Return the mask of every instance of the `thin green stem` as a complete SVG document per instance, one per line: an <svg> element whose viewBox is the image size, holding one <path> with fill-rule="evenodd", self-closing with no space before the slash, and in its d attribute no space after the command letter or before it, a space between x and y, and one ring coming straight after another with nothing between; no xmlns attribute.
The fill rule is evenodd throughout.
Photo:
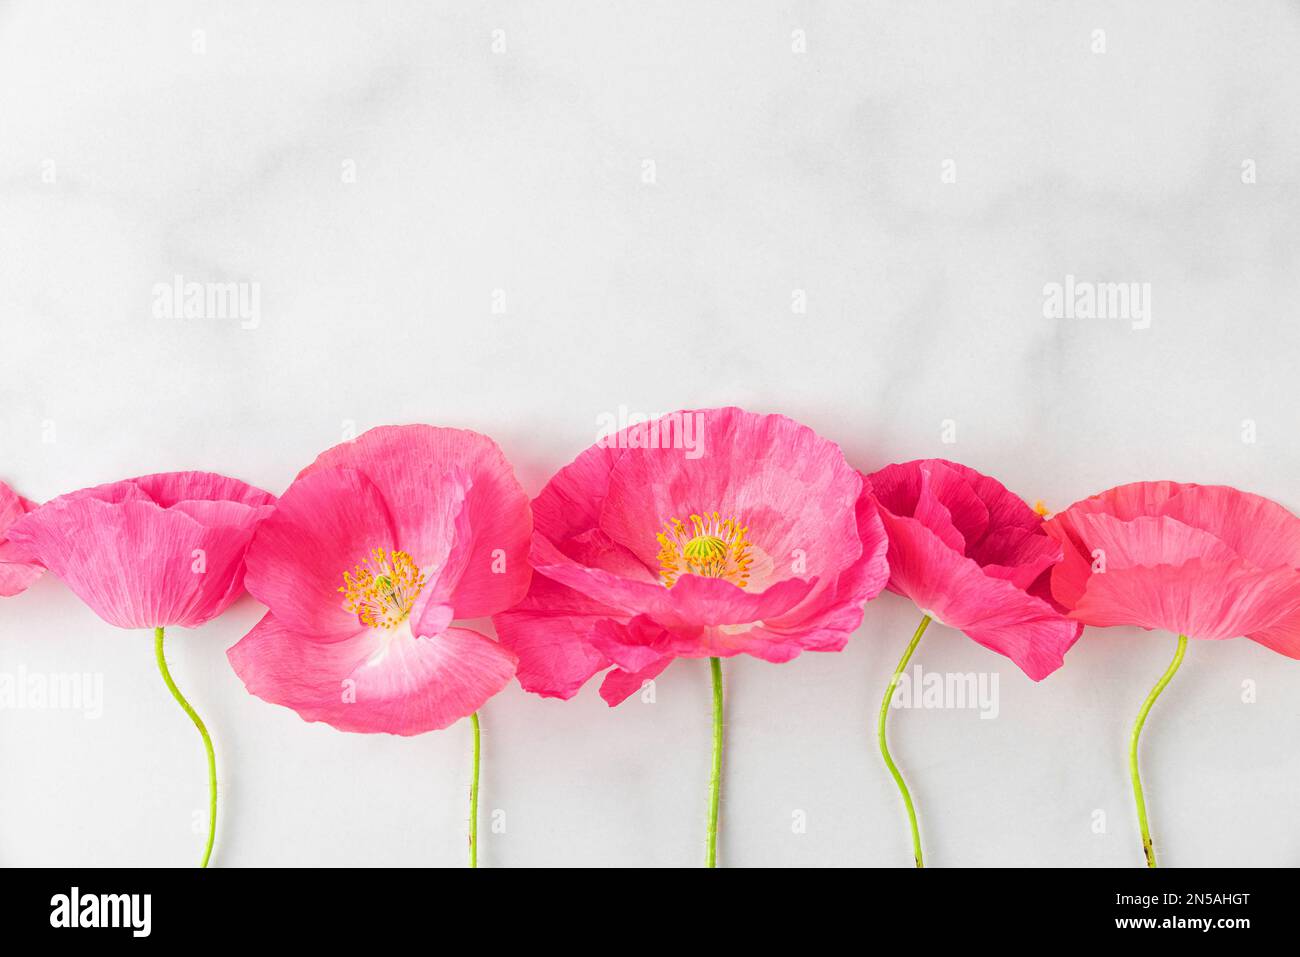
<svg viewBox="0 0 1300 957"><path fill-rule="evenodd" d="M1170 664L1146 698L1134 724L1131 736L1129 756L1130 772L1145 856L1148 868L1155 868L1157 864L1149 828L1145 802L1140 778L1138 762L1138 744L1141 731L1148 714L1157 699L1179 668L1185 654L1188 638L1180 633L1175 654Z"/></svg>
<svg viewBox="0 0 1300 957"><path fill-rule="evenodd" d="M881 705L878 721L878 735L880 751L889 770L903 798L909 819L916 867L920 868L924 866L919 830L915 809L908 789L888 750L886 731L886 721L895 689L901 676L928 625L932 620L929 615L924 615L890 680Z"/></svg>
<svg viewBox="0 0 1300 957"><path fill-rule="evenodd" d="M170 674L164 654L164 627L155 627L155 655L158 668L167 687L175 699L192 721L199 732L203 741L207 758L209 785L209 825L206 846L199 868L207 868L214 844L217 815L217 784L215 755L211 739L203 722L192 707L180 692Z"/></svg>
<svg viewBox="0 0 1300 957"><path fill-rule="evenodd" d="M469 868L477 868L477 835L480 762L480 726L478 714L475 712L470 715L473 732L473 768L470 795L469 837Z"/></svg>
<svg viewBox="0 0 1300 957"><path fill-rule="evenodd" d="M713 741L712 760L709 789L709 807L706 862L707 868L716 868L719 804L723 735L723 693L721 659L713 656L710 661L712 685L713 717Z"/></svg>

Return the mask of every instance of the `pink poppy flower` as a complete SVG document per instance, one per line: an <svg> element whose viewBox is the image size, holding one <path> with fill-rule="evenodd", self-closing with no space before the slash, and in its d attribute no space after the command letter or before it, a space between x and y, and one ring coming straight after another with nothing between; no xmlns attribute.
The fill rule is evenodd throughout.
<svg viewBox="0 0 1300 957"><path fill-rule="evenodd" d="M45 572L43 566L27 557L21 548L7 539L7 530L20 518L37 507L35 503L20 496L4 483L0 481L0 597L10 597L25 591Z"/></svg>
<svg viewBox="0 0 1300 957"><path fill-rule="evenodd" d="M107 623L123 628L196 627L223 612L243 591L243 558L257 521L271 511L274 496L234 479L204 471L154 474L98 486L60 496L27 513L8 529L9 542L50 570Z"/></svg>
<svg viewBox="0 0 1300 957"><path fill-rule="evenodd" d="M1080 501L1047 522L1046 529L1064 548L1064 560L1053 570L1052 593L1078 621L1097 626L1127 625L1212 640L1244 636L1289 657L1300 658L1300 520L1282 506L1268 499L1227 487L1149 481L1121 486Z"/></svg>
<svg viewBox="0 0 1300 957"><path fill-rule="evenodd" d="M243 684L259 698L294 709L304 719L348 731L418 735L467 718L515 675L515 657L491 638L450 624L455 619L482 618L513 605L529 589L528 542L532 529L526 496L497 443L477 433L424 425L379 427L325 452L297 476L258 531L248 552L247 589L271 611L228 655Z"/></svg>
<svg viewBox="0 0 1300 957"><path fill-rule="evenodd" d="M620 703L677 658L712 658L715 704L715 772L721 715L720 659L744 653L771 662L786 662L806 650L839 651L862 620L864 603L881 591L888 577L885 536L873 502L838 446L788 418L726 408L681 412L630 427L587 450L550 480L533 504L536 528L530 557L537 573L523 603L494 619L502 641L519 655L519 680L526 691L568 699L594 674L609 669L599 692L611 706Z"/></svg>
<svg viewBox="0 0 1300 957"><path fill-rule="evenodd" d="M923 611L922 619L889 683L879 714L877 730L881 754L902 795L908 813L916 866L924 866L915 810L905 782L889 754L885 730L887 715L897 684L931 619L962 631L979 644L1011 659L1034 681L1040 680L1062 665L1065 653L1080 636L1082 626L1066 618L1049 593L1051 569L1061 558L1061 547L1044 532L1042 516L993 478L957 463L935 459L890 465L868 476L889 540L890 590L912 599Z"/></svg>
<svg viewBox="0 0 1300 957"><path fill-rule="evenodd" d="M1288 657L1300 659L1300 520L1280 504L1233 488L1161 481L1122 485L1076 503L1047 522L1046 531L1063 545L1064 559L1053 571L1051 585L1054 597L1079 621L1096 626L1128 626L1169 631L1179 635L1174 659L1141 708L1130 741L1130 770L1147 864L1156 866L1137 763L1137 743L1148 712L1181 663L1189 637L1215 640L1244 636Z"/></svg>
<svg viewBox="0 0 1300 957"><path fill-rule="evenodd" d="M1066 619L1050 593L1051 568L1061 560L1061 546L1044 532L1042 516L995 479L955 462L933 458L888 466L868 476L889 538L890 591L910 598L931 618L967 634L979 644L1011 659L1033 680L1040 680L1063 665L1065 652L1077 641L1083 626Z"/></svg>
<svg viewBox="0 0 1300 957"><path fill-rule="evenodd" d="M477 631L450 625L454 619L486 617L515 603L526 592L530 576L527 554L531 525L527 498L496 443L475 432L416 425L377 428L325 452L299 474L258 530L247 557L247 588L271 610L228 654L233 667L253 694L345 731L411 735L446 727L474 712L514 676L515 656Z"/></svg>
<svg viewBox="0 0 1300 957"><path fill-rule="evenodd" d="M204 471L155 474L85 489L58 497L29 512L8 529L8 540L24 554L52 571L103 620L121 628L154 628L155 661L166 686L200 732L207 758L209 783L209 830L201 865L206 868L214 845L216 818L216 768L213 747L205 725L174 684L164 656L164 629L168 626L196 627L221 613L243 593L244 555L257 522L270 512L275 499L270 494L231 478Z"/></svg>
<svg viewBox="0 0 1300 957"><path fill-rule="evenodd" d="M531 574L527 553L532 524L528 500L497 444L475 432L420 425L377 428L323 453L299 474L280 499L275 512L258 529L247 558L247 589L270 609L260 623L227 653L231 664L252 694L344 731L412 735L446 727L464 717L472 718L475 763L470 829L471 867L476 864L476 806L479 742L478 708L508 684L515 671L515 656L489 637L451 622L488 616L517 602L527 590Z"/></svg>
<svg viewBox="0 0 1300 957"><path fill-rule="evenodd" d="M806 650L839 651L862 620L864 602L878 594L887 579L884 534L874 506L838 446L788 418L725 408L683 412L631 427L589 449L553 477L534 502L533 586L524 602L494 619L503 643L519 654L519 680L525 689L549 697L571 698L592 675L613 667L600 689L610 706L620 703L677 658L728 657L744 653L772 662L785 662Z"/></svg>

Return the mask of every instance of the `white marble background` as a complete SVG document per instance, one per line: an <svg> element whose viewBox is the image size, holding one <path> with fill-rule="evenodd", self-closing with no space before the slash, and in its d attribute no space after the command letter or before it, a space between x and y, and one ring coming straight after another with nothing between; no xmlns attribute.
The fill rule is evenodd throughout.
<svg viewBox="0 0 1300 957"><path fill-rule="evenodd" d="M530 492L595 438L602 415L729 403L791 414L838 441L861 468L922 456L955 457L1056 508L1114 484L1148 478L1231 483L1299 508L1300 7L1295 3L635 3L32 2L0 4L0 476L34 499L147 471L211 467L281 492L295 472L352 427L415 421L480 428L500 441ZM916 656L925 669L1000 673L1000 717L960 709L894 712L894 752L913 785L932 865L1140 865L1124 754L1133 714L1174 650L1171 635L1089 629L1061 671L1039 685L954 631L934 628ZM0 670L102 674L103 717L24 709L0 711L0 863L185 865L197 860L206 789L200 741L153 671L150 636L108 628L51 577L0 605ZM413 739L342 734L246 695L223 655L261 614L248 598L220 620L172 639L173 672L215 732L223 810L215 860L222 865L461 865L469 759L467 725ZM512 687L484 708L483 865L692 865L701 861L709 734L707 665L680 661L658 683L657 703L606 708L591 686L572 702L543 701ZM881 693L917 615L901 598L882 596L845 653L807 656L787 665L729 661L722 859L726 865L910 864L905 817L871 733ZM1142 758L1158 849L1167 865L1300 863L1300 664L1243 640L1197 643L1148 722ZM260 284L260 323L154 318L151 288L175 277ZM1065 278L1150 283L1153 321L1043 318L1043 286Z"/></svg>

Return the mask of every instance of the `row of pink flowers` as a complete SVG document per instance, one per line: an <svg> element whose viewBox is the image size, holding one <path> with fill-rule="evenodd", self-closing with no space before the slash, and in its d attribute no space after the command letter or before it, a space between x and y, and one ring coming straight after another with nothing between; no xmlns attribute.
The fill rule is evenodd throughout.
<svg viewBox="0 0 1300 957"><path fill-rule="evenodd" d="M122 628L196 627L222 613L246 588L269 612L228 654L233 668L252 694L343 730L410 735L441 728L472 714L516 677L527 692L568 699L598 673L603 699L615 706L679 658L724 658L745 654L778 664L807 651L840 651L863 620L865 605L885 588L911 599L926 615L1012 661L1036 682L1059 668L1085 625L1130 625L1210 640L1243 635L1291 658L1300 657L1300 520L1275 502L1226 487L1156 482L1123 485L1079 502L1048 520L993 478L947 460L913 461L862 474L835 444L787 417L726 408L689 412L633 427L585 451L555 475L531 504L497 444L474 432L420 425L378 428L322 454L279 496L205 471L152 475L74 492L38 506L0 484L0 595L17 595L48 568L105 621ZM500 641L455 623L492 616Z"/></svg>

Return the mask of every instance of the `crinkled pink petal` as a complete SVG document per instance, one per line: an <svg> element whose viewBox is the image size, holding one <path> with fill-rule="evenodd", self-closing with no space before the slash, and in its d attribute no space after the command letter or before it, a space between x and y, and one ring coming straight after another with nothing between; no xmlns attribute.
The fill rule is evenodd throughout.
<svg viewBox="0 0 1300 957"><path fill-rule="evenodd" d="M1018 587L1027 590L1042 578L1063 556L1061 544L1038 529L1031 529L1014 525L1007 525L988 532L980 544L978 557L972 556L988 575L1006 579Z"/></svg>
<svg viewBox="0 0 1300 957"><path fill-rule="evenodd" d="M437 533L427 537L423 547L430 550L417 563L433 577L412 606L411 617L416 635L427 637L438 634L456 616L454 604L458 586L466 571L474 546L474 538L467 505L469 478L463 470L455 469L440 478L438 485L404 507L420 507L440 513Z"/></svg>
<svg viewBox="0 0 1300 957"><path fill-rule="evenodd" d="M509 608L525 595L531 574L527 558L533 520L528 499L500 448L488 437L472 431L421 425L379 427L323 453L300 474L300 479L324 469L347 468L366 474L389 503L397 536L410 554L436 554L441 546L443 514L436 508L410 507L427 502L445 475L457 468L467 475L466 517L474 539L451 599L459 618L484 617Z"/></svg>
<svg viewBox="0 0 1300 957"><path fill-rule="evenodd" d="M618 667L633 672L640 671L664 657L666 645L670 636L664 628L642 615L626 623L608 618L597 619L595 627L589 632L589 642L593 648Z"/></svg>
<svg viewBox="0 0 1300 957"><path fill-rule="evenodd" d="M1300 608L1300 575L1288 567L1261 571L1240 560L1219 561L1195 557L1179 565L1134 566L1092 575L1083 596L1070 614L1079 621L1098 626L1133 625L1149 629L1159 629L1202 639L1223 639L1259 632L1264 634L1271 625Z"/></svg>
<svg viewBox="0 0 1300 957"><path fill-rule="evenodd" d="M250 542L257 524L273 512L273 505L251 505L236 501L184 500L176 503L168 510L186 514L206 527L215 531L225 530L231 533L242 533L246 541ZM232 579L225 595L210 594L209 599L218 610L228 607L245 591L243 563ZM213 611L209 617L214 617L217 612Z"/></svg>
<svg viewBox="0 0 1300 957"><path fill-rule="evenodd" d="M562 553L555 545L543 536L538 535L533 538L530 560L535 571L582 593L598 603L617 609L624 615L630 617L650 607L660 607L666 600L666 588L656 581L631 579L601 568L578 563Z"/></svg>
<svg viewBox="0 0 1300 957"><path fill-rule="evenodd" d="M645 683L659 676L672 662L673 658L666 657L637 672L629 672L620 668L613 669L605 677L598 692L610 707L616 706L632 695L641 691Z"/></svg>
<svg viewBox="0 0 1300 957"><path fill-rule="evenodd" d="M610 480L610 474L615 464L626 452L626 436L629 429L609 439L610 445L593 445L581 453L574 461L557 472L547 483L532 504L535 531L562 548L569 539L588 533L597 528ZM624 448L618 445L621 438Z"/></svg>
<svg viewBox="0 0 1300 957"><path fill-rule="evenodd" d="M1050 521L1063 520L1061 524L1068 524L1070 518L1083 513L1104 513L1124 521L1146 515L1159 515L1170 500L1192 486L1169 481L1132 483L1107 490L1075 503L1063 512L1056 513Z"/></svg>
<svg viewBox="0 0 1300 957"><path fill-rule="evenodd" d="M413 633L419 637L434 637L446 630L451 624L456 616L454 607L449 604L431 602L425 604L419 617L411 616L412 628Z"/></svg>
<svg viewBox="0 0 1300 957"><path fill-rule="evenodd" d="M1286 655L1300 655L1300 519L1270 500L1222 486L1153 482L1119 486L1077 503L1048 522L1045 529L1062 543L1066 557L1052 572L1051 593L1079 619L1097 625L1133 625L1211 639L1244 635Z"/></svg>
<svg viewBox="0 0 1300 957"><path fill-rule="evenodd" d="M306 721L322 721L342 731L412 735L443 728L474 712L506 686L514 673L515 657L489 638L466 628L451 628L434 638L418 638L399 630L387 634L372 628L342 641L324 642L294 632L270 613L228 652L230 662L250 692L267 701L294 709Z"/></svg>
<svg viewBox="0 0 1300 957"><path fill-rule="evenodd" d="M18 495L8 486L0 481L0 597L10 597L18 594L30 587L44 572L44 567L38 562L34 561L17 545L8 541L6 535L9 528L20 518L37 507L34 503Z"/></svg>
<svg viewBox="0 0 1300 957"><path fill-rule="evenodd" d="M868 477L878 502L894 514L914 518L933 532L952 549L962 552L982 537L989 525L989 510L968 481L967 470L945 460L929 459L886 466Z"/></svg>
<svg viewBox="0 0 1300 957"><path fill-rule="evenodd" d="M1104 564L1107 573L1139 566L1178 566L1191 559L1198 559L1210 564L1232 563L1238 556L1228 545L1211 533L1165 516L1141 516L1125 521L1106 514L1094 513L1077 515L1074 523L1092 550Z"/></svg>
<svg viewBox="0 0 1300 957"><path fill-rule="evenodd" d="M743 649L761 659L776 663L792 660L804 651L825 652L836 652L844 649L857 625L849 626L850 618L845 606L829 606L833 615L842 620L825 625L818 624L814 621L802 623L794 633L770 622L752 626L745 634L755 649L763 649L765 653ZM863 615L860 610L856 616L860 626Z"/></svg>
<svg viewBox="0 0 1300 957"><path fill-rule="evenodd" d="M1185 485L1161 508L1161 513L1193 527L1204 530L1222 541L1238 555L1258 568L1291 567L1300 569L1300 520L1281 505L1264 497L1221 486Z"/></svg>
<svg viewBox="0 0 1300 957"><path fill-rule="evenodd" d="M914 462L891 464L863 477L868 482L879 505L896 515L910 517L915 513L922 489L922 460Z"/></svg>
<svg viewBox="0 0 1300 957"><path fill-rule="evenodd" d="M1265 627L1249 633L1245 636L1287 657L1300 659L1300 608L1296 608L1277 619Z"/></svg>
<svg viewBox="0 0 1300 957"><path fill-rule="evenodd" d="M588 679L611 665L610 660L593 647L592 632L602 621L612 619L626 621L628 616L542 575L534 575L528 595L518 605L492 618L500 642L519 657L517 676L524 690L546 697L571 698Z"/></svg>
<svg viewBox="0 0 1300 957"><path fill-rule="evenodd" d="M596 649L592 640L592 632L604 619L586 615L567 615L525 610L518 607L493 617L493 621L501 642L519 657L517 677L524 690L545 697L571 698L591 676L610 667L611 661ZM564 589L560 584L536 586L543 591L548 588Z"/></svg>
<svg viewBox="0 0 1300 957"><path fill-rule="evenodd" d="M715 657L723 658L746 654L770 663L784 663L794 659L805 649L803 632L797 635L783 635L756 625L742 628L706 627L676 629L665 632L664 650L674 657L694 658Z"/></svg>
<svg viewBox="0 0 1300 957"><path fill-rule="evenodd" d="M37 563L24 560L22 553L6 542L0 542L0 597L10 597L20 594L37 581L45 571L44 567Z"/></svg>
<svg viewBox="0 0 1300 957"><path fill-rule="evenodd" d="M244 558L259 510L240 505L244 524L207 527L180 509L165 509L151 501L130 498L115 504L91 496L54 500L28 514L9 530L10 539L50 569L101 618L121 628L146 628L172 626L195 627L222 612L238 596Z"/></svg>
<svg viewBox="0 0 1300 957"><path fill-rule="evenodd" d="M479 617L509 608L523 598L532 576L531 566L513 553L514 546L492 550L486 571L474 564L484 559L483 541L474 525L472 490L467 490L463 507L457 508L450 527L453 538L449 552L436 570L436 577L428 590L427 599L455 610L455 618ZM424 626L427 614L417 602L418 621ZM526 523L521 528L528 532L532 526Z"/></svg>
<svg viewBox="0 0 1300 957"><path fill-rule="evenodd" d="M935 533L951 547L960 552L966 552L967 546L981 539L988 527L988 509L961 475L941 461L931 461L920 465L921 489L913 517Z"/></svg>
<svg viewBox="0 0 1300 957"><path fill-rule="evenodd" d="M647 568L631 551L616 543L600 528L592 528L561 542L542 537L567 559L582 565L597 568L623 578L660 587L664 586L660 570Z"/></svg>
<svg viewBox="0 0 1300 957"><path fill-rule="evenodd" d="M1077 514L1071 515L1067 513L1058 513L1044 523L1044 532L1059 543L1062 549L1062 560L1052 568L1050 578L1050 591L1054 601L1067 609L1073 608L1086 589L1095 559L1090 548L1080 539L1074 529L1074 520L1078 518Z"/></svg>
<svg viewBox="0 0 1300 957"><path fill-rule="evenodd" d="M1088 516L1101 515L1123 523L1142 517L1159 517L1167 514L1172 502L1195 486L1165 481L1128 484L1105 491L1075 503L1065 510L1054 515L1044 525L1044 530L1063 545L1064 557L1062 563L1053 570L1052 590L1057 599L1069 608L1080 599L1091 571L1096 547L1086 541L1085 524ZM1181 559L1195 557L1199 552L1190 549Z"/></svg>
<svg viewBox="0 0 1300 957"><path fill-rule="evenodd" d="M4 534L11 525L24 515L35 508L36 504L25 499L4 483L0 481L0 537Z"/></svg>
<svg viewBox="0 0 1300 957"><path fill-rule="evenodd" d="M891 573L890 588L912 599L922 610L944 624L962 631L978 643L1011 659L1033 680L1041 680L1064 663L1064 654L1078 639L1082 626L1061 616L1053 607L1002 578L989 576L972 560L948 547L941 539L914 519L896 516L883 508L881 514L890 540L889 557Z"/></svg>
<svg viewBox="0 0 1300 957"><path fill-rule="evenodd" d="M869 482L864 481L864 487L855 507L855 518L863 548L860 558L839 577L820 582L800 604L786 613L766 617L758 628L769 641L780 643L796 640L805 650L837 651L843 648L852 632L861 624L867 602L878 596L889 582L889 568L887 559L888 539Z"/></svg>
<svg viewBox="0 0 1300 957"><path fill-rule="evenodd" d="M965 477L971 488L984 504L988 514L987 530L991 531L1008 527L1017 527L1039 531L1043 518L1018 495L1008 489L996 479L959 463L943 460L946 467ZM978 555L967 552L969 556L984 564ZM978 553L979 543L973 547Z"/></svg>
<svg viewBox="0 0 1300 957"><path fill-rule="evenodd" d="M680 628L728 626L755 623L787 614L799 605L817 586L817 579L788 578L776 582L760 592L751 592L724 580L683 574L672 588L664 590L671 600L648 610L647 614L657 622L668 627Z"/></svg>
<svg viewBox="0 0 1300 957"><path fill-rule="evenodd" d="M563 555L577 563L600 568L626 578L656 584L661 582L657 567L653 569L644 565L636 555L611 539L598 525L600 513L606 494L611 469L627 449L617 446L620 440L626 443L630 429L608 439L611 445L596 445L589 448L549 480L532 504L536 539L540 537L551 543Z"/></svg>
<svg viewBox="0 0 1300 957"><path fill-rule="evenodd" d="M169 509L181 502L203 501L236 503L253 507L274 505L275 497L262 490L230 477L211 472L187 471L150 474L129 480L130 485L142 492L158 505ZM113 489L123 483L114 483Z"/></svg>
<svg viewBox="0 0 1300 957"><path fill-rule="evenodd" d="M656 569L660 546L656 537L670 518L688 521L691 514L719 513L722 518L735 518L749 528L748 538L779 567L789 566L797 550L803 557L806 577L822 577L840 572L858 559L862 549L852 511L862 487L862 479L847 463L840 448L799 423L780 415L755 415L733 408L679 413L682 417L701 416L703 447L696 458L682 448L640 448L627 450L612 467L600 516L600 527L614 541L634 553L647 568ZM762 588L767 582L750 581Z"/></svg>
<svg viewBox="0 0 1300 957"><path fill-rule="evenodd" d="M356 614L346 610L340 589L344 586L344 573L350 573L377 549L398 550L397 534L390 519L388 507L378 487L362 473L348 469L322 469L296 479L285 492L272 514L260 524L248 551L245 584L251 594L268 607L287 628L324 640L340 640L353 636L363 627Z"/></svg>
<svg viewBox="0 0 1300 957"><path fill-rule="evenodd" d="M1068 609L1052 596L1051 586L1052 570L1058 566L1054 565L1038 577L1027 589L1027 593L1047 603L1062 615L1068 614ZM986 574L991 574L990 570L986 568Z"/></svg>
<svg viewBox="0 0 1300 957"><path fill-rule="evenodd" d="M130 501L150 502L166 509L167 505L158 502L141 487L138 479L128 479L80 489L64 494L53 500L68 503L87 499L91 499L111 504L119 504ZM160 476L147 476L154 479L158 484L162 484ZM194 473L177 473L181 474L196 474Z"/></svg>
<svg viewBox="0 0 1300 957"><path fill-rule="evenodd" d="M962 464L942 459L928 459L888 466L869 476L881 505L896 515L917 518L949 544L973 559L989 573L1025 586L1039 577L1055 550L1042 542L1042 518L1019 497L995 479ZM945 511L964 544L959 545L941 520ZM940 510L923 500L922 492L927 489L944 509ZM1024 569L1023 563L1037 567Z"/></svg>
<svg viewBox="0 0 1300 957"><path fill-rule="evenodd" d="M671 589L658 584L630 580L600 569L577 564L569 560L544 539L535 540L533 563L537 572L587 595L595 601L617 609L630 616L645 614L667 628L687 628L751 623L789 612L809 594L817 582L795 578L785 579L760 592L746 590L724 580L684 574Z"/></svg>

